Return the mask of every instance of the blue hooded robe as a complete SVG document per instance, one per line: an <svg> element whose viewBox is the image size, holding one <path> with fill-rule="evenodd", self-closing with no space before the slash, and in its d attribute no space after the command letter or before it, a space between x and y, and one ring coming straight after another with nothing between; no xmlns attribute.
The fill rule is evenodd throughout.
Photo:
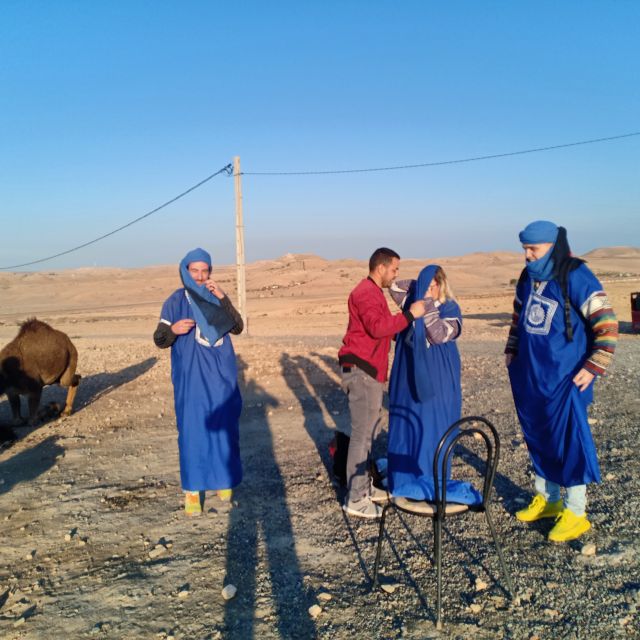
<svg viewBox="0 0 640 640"><path fill-rule="evenodd" d="M564 298L560 285L555 278L545 281L535 291L533 278L528 277L517 287L516 296L523 306L518 321L518 352L508 369L515 405L535 472L540 476L564 487L580 485L601 480L595 447L588 422L587 409L593 398L593 382L582 393L573 382L573 378L583 366L592 349L593 337L585 319L578 311L594 292L602 291L602 285L584 263L569 274L567 291L571 305L570 309L573 339L568 341L563 310Z"/></svg>
<svg viewBox="0 0 640 640"><path fill-rule="evenodd" d="M452 340L441 344L428 344L424 322L421 317L396 336L396 347L389 387L389 426L388 451L389 489L392 495L419 500L434 500L433 473L433 461L438 443L448 428L461 417L461 363L456 343ZM430 265L420 272L418 279L410 286L404 306L408 308L414 301L423 299L438 269L438 265ZM482 500L470 483L448 480L447 485L447 501L473 504ZM454 300L447 300L438 309L441 318L455 318L462 325L460 308Z"/></svg>
<svg viewBox="0 0 640 640"><path fill-rule="evenodd" d="M172 377L178 434L181 482L183 490L194 491L230 489L239 484L242 479L239 439L239 417L243 406L239 388L235 352L228 332L234 322L223 314L216 313L219 301L190 277L186 268L190 262L201 260L211 264L208 254L199 249L189 253L181 263L181 275L185 288L177 289L163 304L160 321L170 325L181 319L193 319L197 325L188 333L177 337L171 348ZM196 306L195 298L203 298L207 303Z"/></svg>

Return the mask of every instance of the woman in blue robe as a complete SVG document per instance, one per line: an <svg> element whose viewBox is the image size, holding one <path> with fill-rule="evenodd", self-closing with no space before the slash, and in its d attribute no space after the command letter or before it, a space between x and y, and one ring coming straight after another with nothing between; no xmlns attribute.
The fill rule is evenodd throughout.
<svg viewBox="0 0 640 640"><path fill-rule="evenodd" d="M208 253L200 248L187 253L180 265L180 275L184 286L173 293L163 304L159 326L154 334L155 344L161 348L171 347L172 380L174 388L174 400L178 432L181 484L185 494L185 512L189 515L199 515L202 510L200 492L216 490L222 499L231 499L231 489L240 483L242 476L239 442L239 420L242 404L238 382L236 359L229 333L238 334L244 329L242 319L220 287L211 278L211 259Z"/></svg>
<svg viewBox="0 0 640 640"><path fill-rule="evenodd" d="M433 462L437 445L448 428L461 417L461 363L456 341L462 330L462 320L460 308L452 296L444 271L438 265L429 265L421 271L417 280L396 283L391 289L391 296L404 307L424 298L426 310L424 318L416 321L396 336L396 347L389 388L389 421L388 454L389 490L393 496L401 496L417 500L431 500L435 499L433 483ZM461 502L476 502L479 497L470 485L449 480L447 487L448 500ZM398 299L407 291L404 301Z"/></svg>

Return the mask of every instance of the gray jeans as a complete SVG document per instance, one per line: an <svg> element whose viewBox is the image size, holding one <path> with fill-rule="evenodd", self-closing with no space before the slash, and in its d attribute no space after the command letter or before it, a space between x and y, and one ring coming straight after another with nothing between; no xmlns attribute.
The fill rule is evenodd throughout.
<svg viewBox="0 0 640 640"><path fill-rule="evenodd" d="M347 500L352 501L357 501L370 494L370 481L367 466L373 443L379 429L383 395L384 384L376 380L355 366L350 371L342 373L342 387L348 396L351 421L351 434L346 468L348 495Z"/></svg>

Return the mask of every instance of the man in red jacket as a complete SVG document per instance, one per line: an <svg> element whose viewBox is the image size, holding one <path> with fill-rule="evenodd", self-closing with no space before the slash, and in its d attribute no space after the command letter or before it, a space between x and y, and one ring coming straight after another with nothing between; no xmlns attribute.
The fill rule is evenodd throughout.
<svg viewBox="0 0 640 640"><path fill-rule="evenodd" d="M406 312L394 315L390 311L382 289L390 286L398 275L400 255L388 248L379 248L372 255L369 262L369 276L358 284L351 293L348 300L349 318L348 328L339 353L343 388L348 395L352 429L347 461L347 494L343 508L346 513L358 517L374 519L380 517L381 509L374 501L378 496L372 494L372 486L368 471L368 463L374 438L380 421L384 384L387 380L389 350L392 337L416 319L424 316L425 310L423 301L415 301Z"/></svg>

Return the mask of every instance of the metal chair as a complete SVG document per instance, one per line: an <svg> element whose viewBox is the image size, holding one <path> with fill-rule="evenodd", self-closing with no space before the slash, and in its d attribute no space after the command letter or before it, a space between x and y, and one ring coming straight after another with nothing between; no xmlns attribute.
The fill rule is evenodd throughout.
<svg viewBox="0 0 640 640"><path fill-rule="evenodd" d="M470 512L484 512L497 552L503 575L508 588L508 596L512 597L513 588L489 510L489 502L499 459L500 440L495 428L485 417L469 416L459 420L450 427L440 440L433 460L433 476L436 500L432 502L426 501L415 501L400 497L391 496L390 501L384 506L381 518L374 569L373 588L377 588L379 584L378 576L382 543L387 512L391 508L412 515L432 518L434 526L434 556L437 572L436 628L442 629L441 599L442 549L442 531L445 518ZM471 505L453 503L447 503L446 486L446 471L449 466L455 446L462 438L477 435L483 440L486 450L485 470L481 504ZM439 470L437 462L440 458L443 449L442 463ZM451 438L456 429L460 429L459 433ZM472 426L480 422L485 427Z"/></svg>

